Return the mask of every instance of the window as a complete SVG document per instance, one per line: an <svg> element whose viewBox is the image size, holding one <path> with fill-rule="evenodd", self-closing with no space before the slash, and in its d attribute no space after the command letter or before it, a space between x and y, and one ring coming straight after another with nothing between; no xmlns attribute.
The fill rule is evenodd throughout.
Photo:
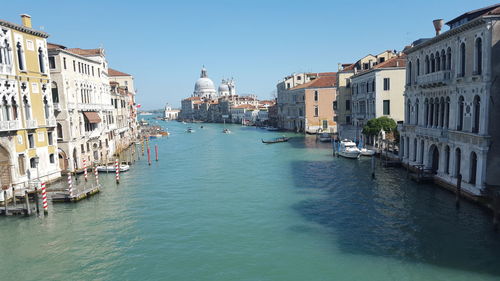
<svg viewBox="0 0 500 281"><path fill-rule="evenodd" d="M45 118L48 119L49 119L50 115L50 107L48 101L46 97L45 96L43 100L44 106Z"/></svg>
<svg viewBox="0 0 500 281"><path fill-rule="evenodd" d="M78 72L81 73L81 64L82 63L78 62Z"/></svg>
<svg viewBox="0 0 500 281"><path fill-rule="evenodd" d="M94 66L92 66L92 76L94 76Z"/></svg>
<svg viewBox="0 0 500 281"><path fill-rule="evenodd" d="M333 104L333 109L336 110L337 110L337 101L334 101Z"/></svg>
<svg viewBox="0 0 500 281"><path fill-rule="evenodd" d="M35 146L34 142L34 138L33 134L28 134L28 138L29 148L34 148Z"/></svg>
<svg viewBox="0 0 500 281"><path fill-rule="evenodd" d="M287 89L291 88L290 87L290 83L287 83Z"/></svg>
<svg viewBox="0 0 500 281"><path fill-rule="evenodd" d="M30 106L28 100L26 96L25 95L23 99L25 114L26 120L31 120L30 111Z"/></svg>
<svg viewBox="0 0 500 281"><path fill-rule="evenodd" d="M52 98L53 103L59 103L59 97L58 92L57 83L53 81L51 84Z"/></svg>
<svg viewBox="0 0 500 281"><path fill-rule="evenodd" d="M475 47L476 60L475 69L476 67L475 72L474 74L479 75L482 73L482 40L481 38L477 38L476 40Z"/></svg>
<svg viewBox="0 0 500 281"><path fill-rule="evenodd" d="M347 124L351 123L351 116L346 116L346 123L349 123Z"/></svg>
<svg viewBox="0 0 500 281"><path fill-rule="evenodd" d="M345 107L346 110L351 110L351 101L350 100L346 100Z"/></svg>
<svg viewBox="0 0 500 281"><path fill-rule="evenodd" d="M323 124L322 128L323 126L323 129L328 129L328 121L327 120L323 120L322 122Z"/></svg>
<svg viewBox="0 0 500 281"><path fill-rule="evenodd" d="M382 57L380 58L379 59L379 63L381 63L385 61L385 59L386 58Z"/></svg>
<svg viewBox="0 0 500 281"><path fill-rule="evenodd" d="M85 151L83 143L81 146L81 152L84 153Z"/></svg>
<svg viewBox="0 0 500 281"><path fill-rule="evenodd" d="M26 173L25 169L26 171L25 164L25 156L24 154L20 154L18 157L18 161L19 173L20 175L24 175Z"/></svg>
<svg viewBox="0 0 500 281"><path fill-rule="evenodd" d="M383 114L386 115L390 115L390 100L383 100Z"/></svg>
<svg viewBox="0 0 500 281"><path fill-rule="evenodd" d="M53 132L48 132L48 143L49 145L53 145L54 141L53 143Z"/></svg>
<svg viewBox="0 0 500 281"><path fill-rule="evenodd" d="M66 70L67 69L66 58L63 58L63 68Z"/></svg>
<svg viewBox="0 0 500 281"><path fill-rule="evenodd" d="M460 46L460 74L459 72L460 77L463 77L465 74L465 61L466 57L465 50L465 43L462 43Z"/></svg>
<svg viewBox="0 0 500 281"><path fill-rule="evenodd" d="M298 76L297 79L298 80L300 81L302 77L300 76Z"/></svg>
<svg viewBox="0 0 500 281"><path fill-rule="evenodd" d="M365 70L369 68L369 64L368 63L364 63L363 65L363 69Z"/></svg>
<svg viewBox="0 0 500 281"><path fill-rule="evenodd" d="M54 164L55 162L55 157L53 153L49 155L49 160L51 164Z"/></svg>
<svg viewBox="0 0 500 281"><path fill-rule="evenodd" d="M460 96L458 104L459 111L458 109L458 118L457 131L462 131L463 127L464 115L464 97L462 96Z"/></svg>
<svg viewBox="0 0 500 281"><path fill-rule="evenodd" d="M73 61L73 69L75 73L76 71L76 63L74 59Z"/></svg>
<svg viewBox="0 0 500 281"><path fill-rule="evenodd" d="M21 71L25 71L24 58L24 52L22 46L20 42L19 41L16 45L17 54L18 60L18 64L19 68Z"/></svg>
<svg viewBox="0 0 500 281"><path fill-rule="evenodd" d="M30 168L36 168L36 163L35 158L30 158Z"/></svg>
<svg viewBox="0 0 500 281"><path fill-rule="evenodd" d="M57 123L57 135L58 141L62 141L63 139L63 132L61 123Z"/></svg>
<svg viewBox="0 0 500 281"><path fill-rule="evenodd" d="M315 106L314 109L314 116L317 117L319 115L318 106Z"/></svg>
<svg viewBox="0 0 500 281"><path fill-rule="evenodd" d="M41 48L39 48L38 51L38 57L40 72L42 73L46 73L44 59L43 49Z"/></svg>
<svg viewBox="0 0 500 281"><path fill-rule="evenodd" d="M314 101L316 101L317 103L318 99L318 91L315 91L314 94Z"/></svg>
<svg viewBox="0 0 500 281"><path fill-rule="evenodd" d="M384 91L386 91L390 90L390 78L384 78Z"/></svg>
<svg viewBox="0 0 500 281"><path fill-rule="evenodd" d="M51 69L55 69L56 67L55 61L55 57L51 56L49 58L49 68Z"/></svg>

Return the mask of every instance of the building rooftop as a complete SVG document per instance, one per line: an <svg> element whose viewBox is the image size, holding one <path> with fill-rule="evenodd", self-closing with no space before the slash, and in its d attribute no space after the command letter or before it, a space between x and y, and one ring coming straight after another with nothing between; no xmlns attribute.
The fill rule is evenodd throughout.
<svg viewBox="0 0 500 281"><path fill-rule="evenodd" d="M481 16L494 15L500 15L500 4L496 4L489 6L467 12L447 22L446 25L450 26L452 29L455 24L463 20L465 21L461 24L471 21L476 18Z"/></svg>
<svg viewBox="0 0 500 281"><path fill-rule="evenodd" d="M291 90L308 88L330 88L335 87L336 81L336 72L328 72L331 73L325 76L320 76L317 78L311 81L297 86L291 89Z"/></svg>
<svg viewBox="0 0 500 281"><path fill-rule="evenodd" d="M133 76L131 75L126 73L110 68L108 68L108 76L112 77L117 76Z"/></svg>
<svg viewBox="0 0 500 281"><path fill-rule="evenodd" d="M100 48L92 49L71 48L65 49L65 50L71 53L83 56L89 56L104 55L104 49Z"/></svg>
<svg viewBox="0 0 500 281"><path fill-rule="evenodd" d="M30 34L44 38L48 38L50 36L47 33L30 28L23 25L16 24L5 20L0 19L0 26L4 26L12 29Z"/></svg>

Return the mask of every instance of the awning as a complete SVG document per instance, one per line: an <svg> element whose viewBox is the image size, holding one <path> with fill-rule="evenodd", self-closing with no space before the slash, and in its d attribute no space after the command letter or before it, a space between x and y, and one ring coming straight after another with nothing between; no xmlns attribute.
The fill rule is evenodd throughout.
<svg viewBox="0 0 500 281"><path fill-rule="evenodd" d="M89 111L85 111L87 112L83 112L83 113L85 117L88 122L94 124L99 123L101 122L101 118L99 116L97 112Z"/></svg>

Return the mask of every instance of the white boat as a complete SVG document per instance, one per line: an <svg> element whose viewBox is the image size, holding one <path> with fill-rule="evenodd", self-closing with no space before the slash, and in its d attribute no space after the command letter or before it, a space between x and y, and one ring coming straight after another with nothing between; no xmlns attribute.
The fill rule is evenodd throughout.
<svg viewBox="0 0 500 281"><path fill-rule="evenodd" d="M225 128L224 128L222 132L226 134L230 134L231 132L229 129Z"/></svg>
<svg viewBox="0 0 500 281"><path fill-rule="evenodd" d="M190 128L187 128L186 132L189 133L193 133L196 131L194 130L193 129L189 127Z"/></svg>
<svg viewBox="0 0 500 281"><path fill-rule="evenodd" d="M331 142L332 138L331 140L331 135L328 133L321 133L319 136L319 141L322 142Z"/></svg>
<svg viewBox="0 0 500 281"><path fill-rule="evenodd" d="M365 148L361 148L360 151L361 156L371 156L375 155L375 152L376 151L372 150Z"/></svg>
<svg viewBox="0 0 500 281"><path fill-rule="evenodd" d="M109 165L107 166L97 166L97 171L100 172L116 172L116 169L114 165ZM130 168L130 166L125 164L121 164L119 170L120 172L124 172L129 170Z"/></svg>
<svg viewBox="0 0 500 281"><path fill-rule="evenodd" d="M338 154L343 157L348 158L354 159L359 158L360 154L360 151L354 142L350 140L345 139L340 142L340 144Z"/></svg>

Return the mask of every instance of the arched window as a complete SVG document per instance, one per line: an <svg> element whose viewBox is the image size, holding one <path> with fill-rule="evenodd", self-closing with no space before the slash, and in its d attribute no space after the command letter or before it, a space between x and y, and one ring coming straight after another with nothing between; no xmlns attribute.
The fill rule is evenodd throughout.
<svg viewBox="0 0 500 281"><path fill-rule="evenodd" d="M477 94L474 98L473 105L474 116L472 130L473 133L478 133L479 131L480 113L480 98Z"/></svg>
<svg viewBox="0 0 500 281"><path fill-rule="evenodd" d="M375 80L376 79L372 80L372 91L375 92Z"/></svg>
<svg viewBox="0 0 500 281"><path fill-rule="evenodd" d="M471 152L470 159L470 170L469 183L475 185L476 185L477 171L477 155L475 152Z"/></svg>
<svg viewBox="0 0 500 281"><path fill-rule="evenodd" d="M450 155L450 148L451 147L447 146L445 148L445 161L444 172L447 174L449 174Z"/></svg>
<svg viewBox="0 0 500 281"><path fill-rule="evenodd" d="M441 97L440 102L440 112L439 123L439 127L443 128L445 124L445 120L444 122L445 116L445 102L443 97Z"/></svg>
<svg viewBox="0 0 500 281"><path fill-rule="evenodd" d="M420 61L421 60L417 59L416 64L416 75L419 76L420 74Z"/></svg>
<svg viewBox="0 0 500 281"><path fill-rule="evenodd" d="M405 157L409 159L410 159L409 152L410 151L409 148L410 144L409 137L406 137L406 150Z"/></svg>
<svg viewBox="0 0 500 281"><path fill-rule="evenodd" d="M23 103L25 114L26 120L31 120L30 109L29 101L28 100L27 96L24 96L23 99Z"/></svg>
<svg viewBox="0 0 500 281"><path fill-rule="evenodd" d="M436 66L434 54L431 54L430 59L431 68L430 72L435 72L436 70Z"/></svg>
<svg viewBox="0 0 500 281"><path fill-rule="evenodd" d="M441 69L441 60L439 52L440 51L436 52L435 58L436 64L436 71L440 71Z"/></svg>
<svg viewBox="0 0 500 281"><path fill-rule="evenodd" d="M481 38L477 38L475 44L475 53L476 61L475 68L475 73L479 75L482 73L482 40Z"/></svg>
<svg viewBox="0 0 500 281"><path fill-rule="evenodd" d="M414 122L417 126L419 123L419 99L416 99L415 106L415 118Z"/></svg>
<svg viewBox="0 0 500 281"><path fill-rule="evenodd" d="M447 68L446 61L446 54L444 50L442 50L441 53L441 70L445 70L447 69L446 66Z"/></svg>
<svg viewBox="0 0 500 281"><path fill-rule="evenodd" d="M402 137L400 143L401 141L400 149L401 153L400 157L401 156L402 158L406 156L404 154L405 152L405 139L406 138Z"/></svg>
<svg viewBox="0 0 500 281"><path fill-rule="evenodd" d="M419 161L422 165L424 162L424 152L425 148L424 150L425 144L423 138L420 142L421 146L420 144L421 148L420 146L420 161Z"/></svg>
<svg viewBox="0 0 500 281"><path fill-rule="evenodd" d="M59 99L57 83L53 81L51 84L52 98L53 103L59 103Z"/></svg>
<svg viewBox="0 0 500 281"><path fill-rule="evenodd" d="M450 98L448 97L446 98L445 111L445 127L448 128L449 128L450 111Z"/></svg>
<svg viewBox="0 0 500 281"><path fill-rule="evenodd" d="M57 136L58 140L62 140L63 138L63 132L61 123L57 123Z"/></svg>
<svg viewBox="0 0 500 281"><path fill-rule="evenodd" d="M463 129L464 111L464 97L460 95L458 103L457 129L458 131L462 131Z"/></svg>
<svg viewBox="0 0 500 281"><path fill-rule="evenodd" d="M10 121L10 118L9 105L6 97L4 96L2 99L2 113L3 121Z"/></svg>
<svg viewBox="0 0 500 281"><path fill-rule="evenodd" d="M424 111L424 125L427 126L428 126L429 122L429 101L426 97L424 104L425 102Z"/></svg>
<svg viewBox="0 0 500 281"><path fill-rule="evenodd" d="M410 124L411 124L411 102L408 98L407 104L406 117L407 122L405 123Z"/></svg>
<svg viewBox="0 0 500 281"><path fill-rule="evenodd" d="M12 97L11 100L12 112L12 116L13 120L18 120L18 106L16 101L14 97Z"/></svg>
<svg viewBox="0 0 500 281"><path fill-rule="evenodd" d="M24 59L23 52L24 54L22 46L20 42L19 41L16 45L17 54L18 60L19 69L21 70L25 70Z"/></svg>
<svg viewBox="0 0 500 281"><path fill-rule="evenodd" d="M413 161L415 162L417 158L417 140L415 137L414 141L413 150L414 150L413 157Z"/></svg>
<svg viewBox="0 0 500 281"><path fill-rule="evenodd" d="M46 97L45 96L43 101L44 105L45 117L47 119L49 119L50 115L50 107L48 101Z"/></svg>
<svg viewBox="0 0 500 281"><path fill-rule="evenodd" d="M430 56L426 55L425 60L425 74L428 74L430 72L429 57Z"/></svg>
<svg viewBox="0 0 500 281"><path fill-rule="evenodd" d="M460 75L462 78L465 74L465 61L466 57L465 48L465 43L461 43L460 48Z"/></svg>
<svg viewBox="0 0 500 281"><path fill-rule="evenodd" d="M455 153L455 177L458 177L459 174L461 174L461 152L460 148L456 148Z"/></svg>
<svg viewBox="0 0 500 281"><path fill-rule="evenodd" d="M429 117L429 125L432 127L434 124L434 100L432 97L430 100Z"/></svg>
<svg viewBox="0 0 500 281"><path fill-rule="evenodd" d="M412 61L408 62L408 68L407 79L407 83L405 84L410 85L412 84L412 62L410 62Z"/></svg>
<svg viewBox="0 0 500 281"><path fill-rule="evenodd" d="M38 58L40 70L41 73L45 73L45 69L44 56L43 50L44 49L40 48L38 50Z"/></svg>

